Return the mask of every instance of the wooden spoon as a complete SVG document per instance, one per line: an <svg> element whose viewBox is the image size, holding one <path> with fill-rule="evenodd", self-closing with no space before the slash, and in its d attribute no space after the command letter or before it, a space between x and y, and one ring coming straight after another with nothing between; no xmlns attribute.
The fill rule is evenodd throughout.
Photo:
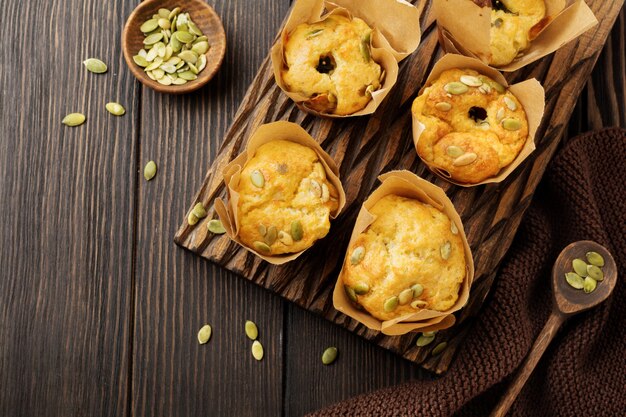
<svg viewBox="0 0 626 417"><path fill-rule="evenodd" d="M181 94L193 91L205 85L215 74L219 68L224 58L226 45L225 33L221 20L212 7L201 0L147 0L140 3L131 14L127 20L122 34L122 46L124 57L131 71L138 80L145 85L159 92L174 94ZM143 69L134 62L133 58L143 47L144 36L139 27L161 8L172 10L176 7L180 7L182 12L187 12L193 21L208 39L210 47L206 54L207 58L207 66L197 74L197 79L190 81L183 85L163 85L149 78Z"/></svg>
<svg viewBox="0 0 626 417"><path fill-rule="evenodd" d="M603 246L591 241L578 241L567 246L560 254L553 267L552 274L552 284L554 296L554 303L552 312L545 326L539 335L525 361L518 370L516 376L499 403L492 413L491 417L500 417L505 416L546 349L565 320L571 316L589 309L599 304L609 297L617 283L617 270L615 262L610 253ZM592 251L599 253L605 259L605 264L602 268L604 275L603 281L599 282L595 291L588 293L575 289L569 285L565 279L565 273L573 271L572 260L579 258L586 261L586 253Z"/></svg>

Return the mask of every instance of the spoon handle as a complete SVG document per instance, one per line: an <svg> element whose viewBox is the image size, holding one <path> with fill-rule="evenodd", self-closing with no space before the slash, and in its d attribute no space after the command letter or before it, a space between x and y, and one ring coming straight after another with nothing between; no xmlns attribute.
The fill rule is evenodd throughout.
<svg viewBox="0 0 626 417"><path fill-rule="evenodd" d="M557 311L553 311L544 327L535 342L530 352L523 363L518 370L517 374L497 406L492 413L490 417L504 417L513 403L545 351L557 332L561 325L565 320L565 316Z"/></svg>

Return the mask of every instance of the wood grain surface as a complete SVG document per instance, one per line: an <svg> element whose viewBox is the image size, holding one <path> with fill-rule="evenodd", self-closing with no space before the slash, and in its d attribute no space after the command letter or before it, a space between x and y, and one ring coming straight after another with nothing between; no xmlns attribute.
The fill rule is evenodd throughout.
<svg viewBox="0 0 626 417"><path fill-rule="evenodd" d="M410 107L430 70L442 53L438 45L436 25L429 14L431 3L414 2L422 11L422 42L417 51L400 64L398 83L373 116L338 120L316 118L300 111L275 84L269 59L265 60L247 94L214 162L188 211L199 201L210 208L210 215L195 226L187 225L186 215L174 239L178 244L338 324L437 373L446 371L467 329L467 319L476 315L489 291L499 265L511 243L518 226L544 171L560 140L577 98L593 68L614 21L624 3L598 1L588 2L601 23L548 57L507 76L510 84L532 78L539 79L546 91L546 113L536 136L537 150L510 176L500 184L469 188L454 187L431 175L416 157L411 136ZM335 310L332 305L332 292L354 222L362 202L378 184L377 175L394 169L408 169L444 188L463 220L476 265L476 276L468 304L460 313L456 326L439 333L437 341L448 341L448 349L436 356L431 355L432 345L421 348L414 346L419 333L391 338L369 329ZM283 119L301 124L338 163L347 198L345 210L335 221L328 235L296 260L281 266L272 266L239 247L226 236L217 236L207 232L206 223L213 215L213 199L226 196L221 171L226 164L242 151L249 136L260 124ZM572 66L564 66L561 62L571 62Z"/></svg>
<svg viewBox="0 0 626 417"><path fill-rule="evenodd" d="M137 83L123 61L120 44L122 23L140 1L121 0L45 2L5 0L0 25L12 38L0 45L0 177L0 375L0 416L11 416L297 416L356 394L418 378L430 378L421 368L233 274L175 246L171 240L210 163L215 159L225 134L289 7L289 0L209 1L223 19L227 35L227 58L220 72L205 88L184 97L161 96ZM596 68L574 110L565 137L605 126L626 126L624 16L623 10ZM253 318L260 326L260 339L266 347L266 357L260 364L250 359L249 342L243 335L243 321ZM103 75L88 74L80 63L88 57L102 58L110 69ZM69 128L59 123L65 114L81 110L88 118L81 127ZM330 368L320 365L321 350L330 345L339 346L339 358ZM197 346L196 331L206 321L213 325L214 334L208 345ZM114 99L126 107L127 115L116 119L104 110L104 104ZM147 160L154 159L160 167L156 178L147 184L141 174Z"/></svg>

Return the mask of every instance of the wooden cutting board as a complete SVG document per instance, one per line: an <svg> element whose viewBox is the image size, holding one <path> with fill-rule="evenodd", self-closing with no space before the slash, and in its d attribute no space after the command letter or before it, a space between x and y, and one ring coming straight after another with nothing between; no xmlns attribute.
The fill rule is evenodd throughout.
<svg viewBox="0 0 626 417"><path fill-rule="evenodd" d="M421 12L422 42L417 51L401 63L398 82L374 115L337 120L317 118L302 112L276 87L268 54L246 95L223 142L219 153L208 172L201 188L189 206L189 210L201 200L210 214L195 226L188 226L185 215L175 238L176 243L272 291L310 311L349 329L367 339L437 373L445 372L494 282L499 264L506 253L535 190L560 140L581 90L590 74L624 1L587 0L600 23L573 42L535 63L507 76L510 84L534 77L542 83L546 91L546 112L536 137L537 150L511 175L501 184L466 188L451 185L431 175L416 156L411 135L411 105L433 65L443 54L438 44L437 27L429 13L431 2L413 1ZM457 316L457 322L452 328L439 332L435 343L447 340L448 346L439 356L430 355L434 344L420 349L414 345L419 334L390 337L369 329L333 309L332 292L360 205L378 185L377 175L393 169L408 169L442 187L452 200L462 218L474 256L476 275L468 304ZM283 266L270 265L244 250L225 236L216 236L207 232L206 222L215 216L213 202L216 197L225 198L226 191L221 176L222 168L243 149L248 138L257 126L277 120L288 120L302 125L337 162L347 197L346 208L333 223L329 234L297 259Z"/></svg>

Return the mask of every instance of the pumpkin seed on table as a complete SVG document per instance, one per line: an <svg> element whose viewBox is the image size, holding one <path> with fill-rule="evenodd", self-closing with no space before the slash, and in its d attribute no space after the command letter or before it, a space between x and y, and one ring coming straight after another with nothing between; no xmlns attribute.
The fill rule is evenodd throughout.
<svg viewBox="0 0 626 417"><path fill-rule="evenodd" d="M199 330L197 335L198 341L201 344L206 344L209 340L212 334L212 329L210 325L206 324Z"/></svg>
<svg viewBox="0 0 626 417"><path fill-rule="evenodd" d="M155 162L153 161L149 161L146 165L144 169L144 178L148 181L149 181L154 178L157 172L157 166Z"/></svg>
<svg viewBox="0 0 626 417"><path fill-rule="evenodd" d="M447 342L441 342L432 350L431 354L434 356L435 356L441 353L447 346Z"/></svg>
<svg viewBox="0 0 626 417"><path fill-rule="evenodd" d="M206 217L207 215L206 209L205 209L204 205L200 202L196 204L192 210L192 212L196 217L200 219Z"/></svg>
<svg viewBox="0 0 626 417"><path fill-rule="evenodd" d="M251 351L253 356L257 361L261 361L264 355L264 351L263 347L259 341L255 340L252 345Z"/></svg>
<svg viewBox="0 0 626 417"><path fill-rule="evenodd" d="M62 123L68 126L73 127L78 126L84 123L86 119L86 117L81 113L71 113L67 115L62 119Z"/></svg>
<svg viewBox="0 0 626 417"><path fill-rule="evenodd" d="M434 334L430 334L422 333L418 338L416 342L416 346L421 347L429 345L435 339L435 335Z"/></svg>
<svg viewBox="0 0 626 417"><path fill-rule="evenodd" d="M99 74L101 73L105 73L108 69L106 64L102 61L98 59L94 58L90 58L84 61L83 62L83 63L88 71Z"/></svg>
<svg viewBox="0 0 626 417"><path fill-rule="evenodd" d="M110 113L116 116L121 116L125 114L125 109L121 104L114 102L110 102L105 105L106 110Z"/></svg>
<svg viewBox="0 0 626 417"><path fill-rule="evenodd" d="M258 328L255 323L249 320L248 319L245 323L245 332L247 337L253 341L257 339L258 335Z"/></svg>
<svg viewBox="0 0 626 417"><path fill-rule="evenodd" d="M207 227L210 232L214 234L224 234L226 231L221 221L217 219L212 219L207 223Z"/></svg>
<svg viewBox="0 0 626 417"><path fill-rule="evenodd" d="M323 352L322 357L322 363L325 365L329 365L333 363L336 359L337 357L338 351L336 347L329 347Z"/></svg>

